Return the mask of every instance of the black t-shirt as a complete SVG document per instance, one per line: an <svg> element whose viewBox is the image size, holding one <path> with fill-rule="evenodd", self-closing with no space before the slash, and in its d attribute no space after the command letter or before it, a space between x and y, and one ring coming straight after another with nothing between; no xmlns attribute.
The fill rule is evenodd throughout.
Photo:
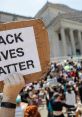
<svg viewBox="0 0 82 117"><path fill-rule="evenodd" d="M58 101L60 102L56 101L58 102L55 101L52 106L53 110L56 111L62 111L63 106L64 107L69 108L74 108L74 106L65 104L65 103Z"/></svg>
<svg viewBox="0 0 82 117"><path fill-rule="evenodd" d="M82 85L79 86L79 92L81 100L82 98Z"/></svg>

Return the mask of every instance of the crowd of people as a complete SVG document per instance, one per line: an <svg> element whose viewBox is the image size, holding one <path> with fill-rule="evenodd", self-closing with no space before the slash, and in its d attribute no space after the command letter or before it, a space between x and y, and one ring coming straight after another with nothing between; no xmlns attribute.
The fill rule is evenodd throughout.
<svg viewBox="0 0 82 117"><path fill-rule="evenodd" d="M45 101L47 112L48 110L48 117L64 117L65 115L65 114L69 117L77 117L82 116L81 114L82 110L81 106L82 100L82 65L82 61L76 61L71 58L72 59L66 60L65 60L62 62L55 62L51 63L50 69L48 71L39 81L35 81L24 86L22 90L20 92L16 99L17 106L16 107L15 116L17 116L19 110L21 109L21 117L41 117L41 116L38 110L39 107L44 104Z"/></svg>
<svg viewBox="0 0 82 117"><path fill-rule="evenodd" d="M46 101L46 105L48 112L48 117L62 117L64 116L63 111L64 110L63 107L66 107L66 114L67 112L69 117L76 116L77 112L78 113L77 109L78 105L76 104L79 104L80 105L82 101L82 93L81 95L82 87L82 62L80 61L75 61L72 59L68 60L66 60L62 62L58 63L51 63L51 66L49 70L40 81L35 81L32 83L26 85L21 91L18 97L20 97L21 101L22 102L27 103L28 107L30 105L37 105L37 107L38 107L43 104L44 99Z"/></svg>

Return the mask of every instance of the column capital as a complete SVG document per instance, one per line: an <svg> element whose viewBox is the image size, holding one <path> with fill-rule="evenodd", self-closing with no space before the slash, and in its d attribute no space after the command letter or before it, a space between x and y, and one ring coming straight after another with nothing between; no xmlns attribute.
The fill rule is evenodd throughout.
<svg viewBox="0 0 82 117"><path fill-rule="evenodd" d="M78 33L82 33L82 30L78 30Z"/></svg>
<svg viewBox="0 0 82 117"><path fill-rule="evenodd" d="M61 28L60 26L60 31L61 29L65 30L66 28L62 26Z"/></svg>
<svg viewBox="0 0 82 117"><path fill-rule="evenodd" d="M75 30L72 28L68 28L70 29L68 30L73 32Z"/></svg>

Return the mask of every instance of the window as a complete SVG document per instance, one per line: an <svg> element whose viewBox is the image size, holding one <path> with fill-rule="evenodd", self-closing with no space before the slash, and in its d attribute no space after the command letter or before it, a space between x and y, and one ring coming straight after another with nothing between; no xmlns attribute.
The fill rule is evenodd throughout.
<svg viewBox="0 0 82 117"><path fill-rule="evenodd" d="M80 49L76 49L76 54L79 55L81 54Z"/></svg>
<svg viewBox="0 0 82 117"><path fill-rule="evenodd" d="M59 41L61 41L61 35L62 34L58 33Z"/></svg>

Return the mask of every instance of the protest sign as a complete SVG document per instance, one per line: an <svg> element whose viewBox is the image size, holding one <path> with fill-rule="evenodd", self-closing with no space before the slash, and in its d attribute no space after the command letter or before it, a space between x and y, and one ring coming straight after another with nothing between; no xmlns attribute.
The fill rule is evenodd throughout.
<svg viewBox="0 0 82 117"><path fill-rule="evenodd" d="M1 81L9 74L11 74L15 72L18 72L24 75L26 82L32 82L32 81L40 79L40 78L47 70L48 65L50 61L50 52L49 48L48 35L44 25L42 21L38 19L36 20L22 21L16 22L12 22L8 23L0 24L0 81Z"/></svg>

